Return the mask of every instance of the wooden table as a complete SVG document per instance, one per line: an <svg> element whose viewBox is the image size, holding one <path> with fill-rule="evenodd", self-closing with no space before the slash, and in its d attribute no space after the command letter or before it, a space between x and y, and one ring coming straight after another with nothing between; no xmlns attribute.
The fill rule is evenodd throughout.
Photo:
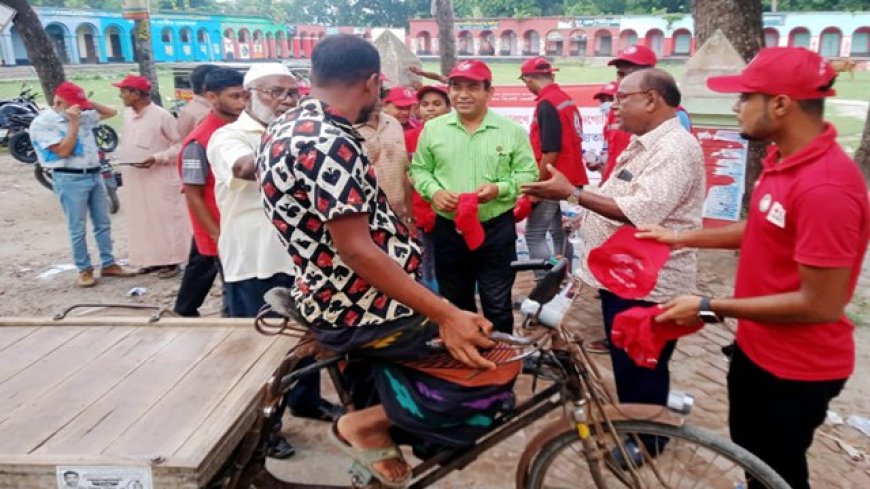
<svg viewBox="0 0 870 489"><path fill-rule="evenodd" d="M0 488L56 488L56 465L101 466L105 465L150 466L155 489L198 488L210 481L253 423L261 389L295 340L287 337L266 337L254 331L252 319L186 319L165 318L156 323L148 323L146 318L102 318L51 320L0 318Z"/></svg>

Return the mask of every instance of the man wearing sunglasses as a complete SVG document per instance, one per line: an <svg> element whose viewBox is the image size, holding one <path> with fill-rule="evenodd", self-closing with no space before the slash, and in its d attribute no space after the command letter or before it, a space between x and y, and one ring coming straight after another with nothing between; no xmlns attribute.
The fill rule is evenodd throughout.
<svg viewBox="0 0 870 489"><path fill-rule="evenodd" d="M255 317L264 302L264 294L272 287L292 287L292 265L271 223L264 213L255 176L255 159L262 135L268 125L298 103L299 93L296 80L286 67L279 63L263 63L254 65L245 75L246 107L237 120L217 130L208 145L207 153L215 178L215 194L220 214L220 233L218 241L218 253L223 267L227 308L231 317ZM336 414L336 408L320 398L319 375L310 375L288 393L285 403L296 414L328 420ZM290 457L296 451L280 434L280 424L274 428L270 443L269 455L278 458Z"/></svg>

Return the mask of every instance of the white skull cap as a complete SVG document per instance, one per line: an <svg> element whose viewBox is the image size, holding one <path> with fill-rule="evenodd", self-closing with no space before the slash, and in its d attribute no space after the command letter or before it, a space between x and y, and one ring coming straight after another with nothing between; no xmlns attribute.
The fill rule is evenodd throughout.
<svg viewBox="0 0 870 489"><path fill-rule="evenodd" d="M257 63L253 64L244 77L244 88L250 88L255 81L265 77L278 75L281 76L286 76L295 79L287 67L280 63L271 62L267 63Z"/></svg>

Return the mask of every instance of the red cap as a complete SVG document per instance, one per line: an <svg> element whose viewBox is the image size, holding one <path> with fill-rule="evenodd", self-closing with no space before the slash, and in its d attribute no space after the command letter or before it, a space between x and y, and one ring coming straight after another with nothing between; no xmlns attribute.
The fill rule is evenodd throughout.
<svg viewBox="0 0 870 489"><path fill-rule="evenodd" d="M609 96L613 97L617 93L618 87L618 83L615 81L611 81L601 86L598 92L593 95L593 99L598 98L601 96Z"/></svg>
<svg viewBox="0 0 870 489"><path fill-rule="evenodd" d="M640 66L655 66L657 63L657 58L654 52L650 49L644 46L634 45L626 48L619 52L616 57L608 62L608 65L615 65L616 63L621 61Z"/></svg>
<svg viewBox="0 0 870 489"><path fill-rule="evenodd" d="M414 91L408 88L397 86L390 89L389 90L387 95L383 101L385 103L391 103L398 107L409 107L418 104L418 100Z"/></svg>
<svg viewBox="0 0 870 489"><path fill-rule="evenodd" d="M588 267L593 276L608 290L625 299L639 299L647 296L654 289L660 270L669 257L670 249L668 245L655 241L636 238L637 229L630 226L623 226L602 245L590 251L588 258Z"/></svg>
<svg viewBox="0 0 870 489"><path fill-rule="evenodd" d="M446 86L441 85L425 85L417 90L416 95L420 101L426 93L431 92L438 92L442 94L446 97L449 97L448 91Z"/></svg>
<svg viewBox="0 0 870 489"><path fill-rule="evenodd" d="M835 90L829 88L822 91L822 87L829 87L837 74L827 59L812 51L799 47L772 47L762 49L750 63L738 75L726 76L715 76L707 79L707 85L712 91L728 93L761 93L771 95L785 95L795 99L816 99L836 95Z"/></svg>
<svg viewBox="0 0 870 489"><path fill-rule="evenodd" d="M465 60L456 65L450 72L447 79L460 78L465 78L477 81L487 81L491 82L492 78L492 74L490 69L483 61L473 59L471 60Z"/></svg>
<svg viewBox="0 0 870 489"><path fill-rule="evenodd" d="M124 79L119 82L111 84L114 86L120 88L128 88L148 92L151 88L151 84L149 80L143 76L127 75Z"/></svg>
<svg viewBox="0 0 870 489"><path fill-rule="evenodd" d="M552 74L558 70L558 68L553 68L550 62L544 57L536 57L526 60L521 67L521 75L523 76L537 74Z"/></svg>
<svg viewBox="0 0 870 489"><path fill-rule="evenodd" d="M83 110L93 109L92 104L88 100L84 91L80 86L68 81L63 81L55 90L54 95L61 98L65 102L70 105L78 105Z"/></svg>

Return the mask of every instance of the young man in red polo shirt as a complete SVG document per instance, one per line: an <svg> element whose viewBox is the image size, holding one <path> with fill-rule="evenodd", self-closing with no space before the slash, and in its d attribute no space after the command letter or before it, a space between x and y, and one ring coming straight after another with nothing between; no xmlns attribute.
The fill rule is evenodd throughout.
<svg viewBox="0 0 870 489"><path fill-rule="evenodd" d="M745 138L772 142L776 145L764 161L764 168L753 192L747 221L729 227L680 233L656 228L640 234L681 247L741 249L733 298L681 296L665 304L658 321L676 321L683 324L721 321L722 316L738 318L738 328L728 376L730 410L729 421L732 439L763 459L795 489L809 488L806 455L816 428L824 421L829 402L838 395L854 368L854 326L843 312L854 291L870 236L870 212L867 189L860 170L836 142L836 129L823 119L824 98L836 94L831 88L837 75L826 59L804 48L766 48L737 76L710 77L707 85L714 91L741 94L734 107Z"/></svg>
<svg viewBox="0 0 870 489"><path fill-rule="evenodd" d="M538 57L527 60L521 67L521 78L529 91L537 96L537 102L530 129L530 140L539 169L540 181L549 179L548 164L556 167L577 188L589 184L582 158L582 122L577 105L568 94L563 91L555 81L555 69L545 57ZM556 200L540 200L535 203L527 222L526 237L531 259L547 259L554 253L561 253L566 238L562 229L560 203ZM554 250L550 250L546 240L548 231L552 237ZM536 278L540 279L546 272L535 271Z"/></svg>
<svg viewBox="0 0 870 489"><path fill-rule="evenodd" d="M412 112L415 105L419 104L414 90L401 86L395 86L388 90L386 96L383 100L383 111L398 120L404 131L414 130L418 125L412 116Z"/></svg>

